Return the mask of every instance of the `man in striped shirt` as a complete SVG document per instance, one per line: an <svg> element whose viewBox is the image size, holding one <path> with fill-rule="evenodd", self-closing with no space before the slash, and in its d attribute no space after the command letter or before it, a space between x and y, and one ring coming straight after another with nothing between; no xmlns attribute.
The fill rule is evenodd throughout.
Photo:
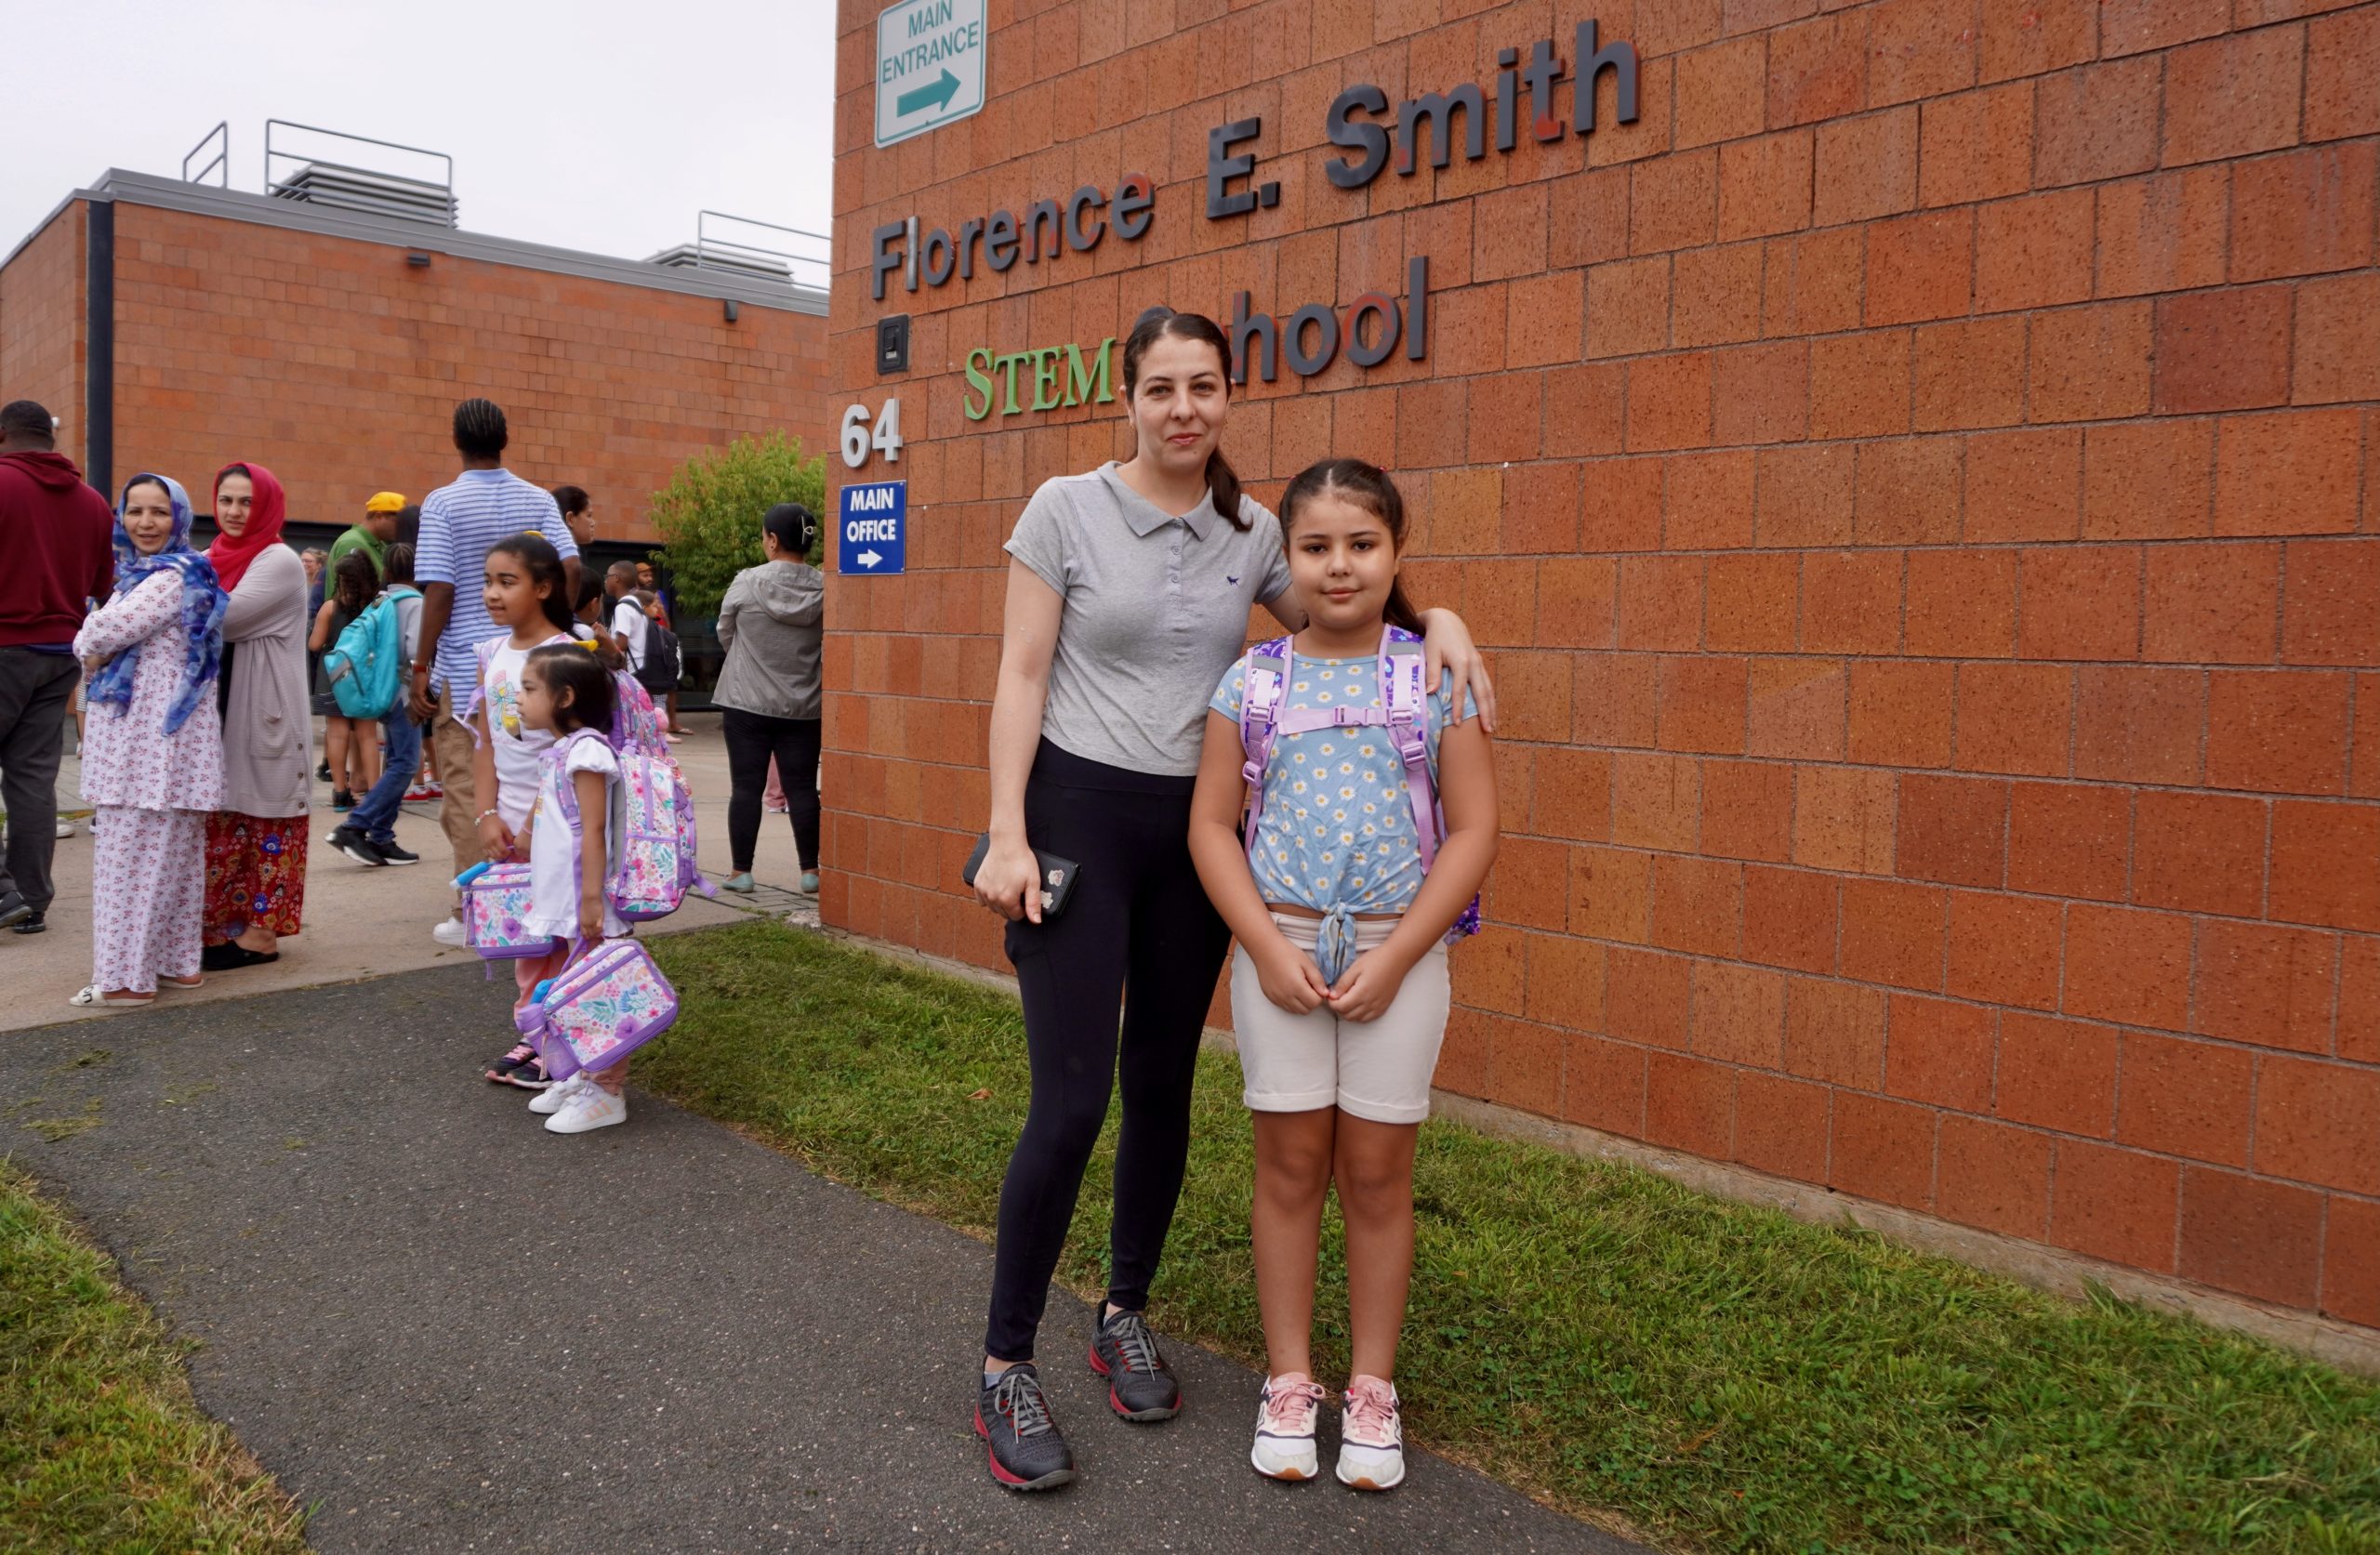
<svg viewBox="0 0 2380 1555"><path fill-rule="evenodd" d="M431 493L422 501L415 572L423 594L419 643L411 669L411 710L416 721L430 723L430 752L442 784L441 823L453 852L457 876L480 861L471 735L456 715L468 700L476 670L475 645L498 633L484 606L481 586L486 554L497 540L530 530L549 539L564 560L568 597L575 600L580 569L576 546L550 494L501 467L509 434L503 411L489 400L474 397L456 405L452 434L464 467L456 481ZM463 943L459 914L432 930L441 943Z"/></svg>

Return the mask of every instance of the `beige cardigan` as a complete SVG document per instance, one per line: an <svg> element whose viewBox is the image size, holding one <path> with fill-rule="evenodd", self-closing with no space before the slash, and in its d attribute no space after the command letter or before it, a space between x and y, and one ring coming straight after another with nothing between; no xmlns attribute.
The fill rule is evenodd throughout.
<svg viewBox="0 0 2380 1555"><path fill-rule="evenodd" d="M278 543L257 554L231 597L224 620L224 640L237 645L232 657L228 703L222 723L224 810L268 819L306 815L310 806L311 726L306 671L307 582L302 562L291 547Z"/></svg>

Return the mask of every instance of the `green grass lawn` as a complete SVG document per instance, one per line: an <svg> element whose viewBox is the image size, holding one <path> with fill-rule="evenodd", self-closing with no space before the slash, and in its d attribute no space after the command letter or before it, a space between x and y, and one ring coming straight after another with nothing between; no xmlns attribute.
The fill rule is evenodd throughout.
<svg viewBox="0 0 2380 1555"><path fill-rule="evenodd" d="M0 1550L172 1552L176 1555L294 1555L304 1550L302 1513L227 1430L199 1411L181 1366L187 1346L171 1338L154 1315L117 1283L111 1261L79 1236L60 1210L34 1195L30 1179L0 1160Z"/></svg>
<svg viewBox="0 0 2380 1555"><path fill-rule="evenodd" d="M1695 1193L1642 1168L1593 1162L1435 1123L1424 1127L1417 1168L1418 1259L1399 1380L1412 1438L1578 1513L1615 1511L1672 1546L1754 1550L2380 1550L2380 1387L2253 1341L2105 1298L2077 1304L1843 1227L1818 1227ZM679 1026L638 1059L638 1081L780 1146L827 1175L985 1236L1028 1094L1020 1016L1005 995L764 922L653 942L684 1004ZM1158 1328L1262 1364L1246 1224L1252 1153L1233 1058L1201 1058L1190 1177L1152 1303ZM1110 1137L1092 1166L1059 1277L1087 1296L1102 1285ZM1328 1380L1345 1368L1342 1280L1323 1291L1316 1361ZM1335 1219L1326 1227L1325 1270L1339 1258Z"/></svg>

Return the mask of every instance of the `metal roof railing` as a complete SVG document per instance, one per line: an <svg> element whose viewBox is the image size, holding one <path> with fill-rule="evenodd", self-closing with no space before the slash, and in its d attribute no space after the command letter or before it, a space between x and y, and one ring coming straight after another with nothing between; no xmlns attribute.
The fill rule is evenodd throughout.
<svg viewBox="0 0 2380 1555"><path fill-rule="evenodd" d="M698 211L695 262L698 267L707 263L747 270L781 264L787 279L798 285L805 281L800 267L815 267L816 276L809 283L824 289L831 277L831 239L823 234L711 210ZM713 235L709 227L713 221L760 229L811 241L815 248L784 248Z"/></svg>
<svg viewBox="0 0 2380 1555"><path fill-rule="evenodd" d="M182 159L181 175L184 182L202 182L210 172L221 172L220 187L229 188L229 149L228 120L219 123ZM202 167L194 178L191 172L191 162L219 138L220 144L213 159Z"/></svg>

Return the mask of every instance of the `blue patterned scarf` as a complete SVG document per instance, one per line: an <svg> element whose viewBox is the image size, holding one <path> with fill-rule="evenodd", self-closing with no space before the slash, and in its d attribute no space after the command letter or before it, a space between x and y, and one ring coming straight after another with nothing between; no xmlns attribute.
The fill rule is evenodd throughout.
<svg viewBox="0 0 2380 1555"><path fill-rule="evenodd" d="M201 702L218 673L227 597L207 557L188 545L193 514L185 488L170 478L142 472L127 481L118 504L112 541L115 560L114 597L125 596L156 572L178 573L182 586L182 622L188 640L184 682L167 711L164 732L176 733ZM143 556L133 544L124 525L123 515L130 488L142 483L161 484L170 495L174 527L163 551ZM119 652L90 679L85 692L89 705L126 709L133 695L135 671L144 644L136 643Z"/></svg>

